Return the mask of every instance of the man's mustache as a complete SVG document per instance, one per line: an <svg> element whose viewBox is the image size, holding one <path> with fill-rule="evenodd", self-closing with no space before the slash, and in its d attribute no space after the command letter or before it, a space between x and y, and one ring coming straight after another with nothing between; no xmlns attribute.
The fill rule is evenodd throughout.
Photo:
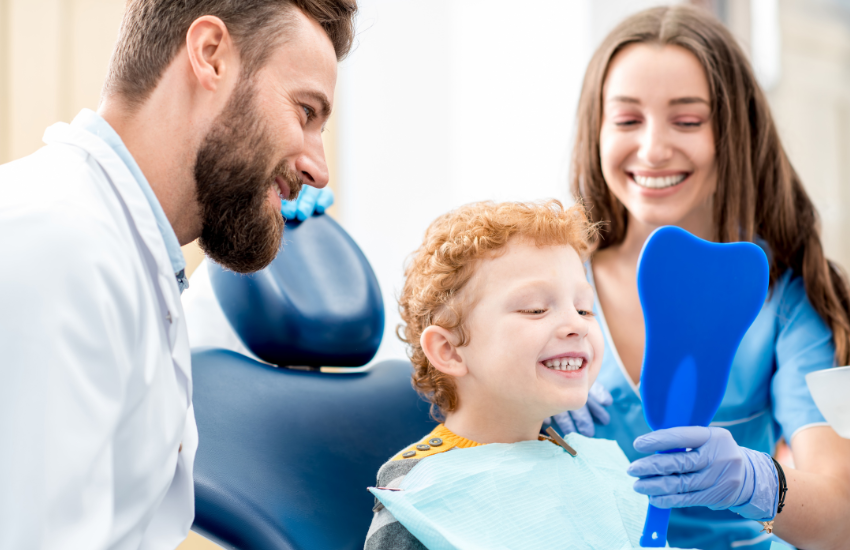
<svg viewBox="0 0 850 550"><path fill-rule="evenodd" d="M285 160L276 167L272 180L273 180L280 176L286 183L290 191L289 196L287 200L292 201L296 199L303 186L303 180L289 165Z"/></svg>

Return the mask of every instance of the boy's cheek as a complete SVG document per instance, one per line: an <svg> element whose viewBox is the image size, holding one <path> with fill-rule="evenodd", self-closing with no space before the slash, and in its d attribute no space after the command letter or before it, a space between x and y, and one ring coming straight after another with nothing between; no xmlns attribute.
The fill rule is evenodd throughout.
<svg viewBox="0 0 850 550"><path fill-rule="evenodd" d="M603 360L605 346L601 328L596 319L594 319L589 331L588 338L594 354L594 358L593 365L601 366L602 358Z"/></svg>
<svg viewBox="0 0 850 550"><path fill-rule="evenodd" d="M597 355L592 363L588 373L588 390L593 384L598 376L601 369L602 357Z"/></svg>

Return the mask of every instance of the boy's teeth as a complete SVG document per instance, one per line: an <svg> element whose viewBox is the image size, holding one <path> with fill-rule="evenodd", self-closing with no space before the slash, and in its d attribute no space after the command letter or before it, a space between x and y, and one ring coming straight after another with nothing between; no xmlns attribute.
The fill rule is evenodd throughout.
<svg viewBox="0 0 850 550"><path fill-rule="evenodd" d="M571 371L578 370L583 365L583 359L579 358L559 358L561 359L548 360L544 362L545 366L553 370L566 371Z"/></svg>
<svg viewBox="0 0 850 550"><path fill-rule="evenodd" d="M659 177L647 177L634 174L633 177L634 181L640 186L653 189L660 189L676 185L685 179L686 174L681 174L673 176Z"/></svg>

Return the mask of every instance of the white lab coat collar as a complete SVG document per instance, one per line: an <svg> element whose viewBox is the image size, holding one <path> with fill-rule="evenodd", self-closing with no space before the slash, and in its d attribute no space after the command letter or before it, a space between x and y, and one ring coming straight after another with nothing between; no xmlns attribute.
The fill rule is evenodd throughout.
<svg viewBox="0 0 850 550"><path fill-rule="evenodd" d="M43 139L46 144L61 143L81 148L93 156L104 170L116 192L126 207L144 244L155 261L157 268L157 279L171 319L167 330L173 351L178 338L177 331L181 328L185 331L180 293L167 250L150 205L129 169L113 149L100 138L88 132L63 122L48 127L45 131ZM189 405L192 399L191 374L191 365L189 361L181 360L181 353L173 354L174 361L183 376Z"/></svg>

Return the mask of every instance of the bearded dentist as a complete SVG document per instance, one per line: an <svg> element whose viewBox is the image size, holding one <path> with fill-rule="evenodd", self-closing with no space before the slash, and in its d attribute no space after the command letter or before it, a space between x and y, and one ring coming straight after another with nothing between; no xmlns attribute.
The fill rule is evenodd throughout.
<svg viewBox="0 0 850 550"><path fill-rule="evenodd" d="M233 351L260 361L244 344L231 326L215 295L209 273L209 260L204 258L197 267L191 277L190 286L181 296L188 332L189 343L192 348L209 346ZM333 204L335 196L329 187L319 189L312 187L305 187L295 200L282 200L281 213L285 220L294 220L303 221L314 215L321 215Z"/></svg>
<svg viewBox="0 0 850 550"><path fill-rule="evenodd" d="M256 0L249 3L226 0L129 0L97 113L84 109L71 124L56 123L44 133L45 148L0 168L0 444L0 549L173 549L186 537L194 516L192 470L198 439L193 412L189 345L180 292L187 285L180 246L198 239L207 256L237 272L252 272L265 266L276 256L282 237L281 198L294 198L303 184L320 188L329 181L320 136L333 102L338 62L351 49L355 0Z"/></svg>

